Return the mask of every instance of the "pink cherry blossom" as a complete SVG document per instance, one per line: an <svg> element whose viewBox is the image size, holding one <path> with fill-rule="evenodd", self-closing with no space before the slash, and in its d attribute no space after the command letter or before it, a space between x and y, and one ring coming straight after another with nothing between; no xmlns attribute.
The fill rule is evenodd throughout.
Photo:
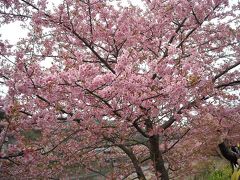
<svg viewBox="0 0 240 180"><path fill-rule="evenodd" d="M130 178L147 179L160 179L167 180L177 175L181 179L195 173L197 164L206 160L217 152L217 130L224 132L233 143L239 142L239 64L239 17L240 3L230 6L228 0L203 0L199 1L177 0L142 0L144 7L115 5L108 1L90 0L75 1L64 0L54 7L45 0L32 1L16 0L0 1L0 19L1 25L22 21L29 36L19 40L15 46L0 37L0 84L2 92L0 92L1 113L0 120L1 174L6 180L16 176L21 179L72 178L82 173L86 175L97 171L106 179Z"/></svg>

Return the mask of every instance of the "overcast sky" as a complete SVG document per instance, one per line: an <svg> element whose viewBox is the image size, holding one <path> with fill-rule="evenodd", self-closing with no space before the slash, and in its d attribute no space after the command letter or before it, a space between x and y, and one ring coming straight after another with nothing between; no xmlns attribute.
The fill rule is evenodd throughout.
<svg viewBox="0 0 240 180"><path fill-rule="evenodd" d="M27 36L27 32L22 29L20 25L22 23L20 22L16 22L14 23L10 23L12 24L5 25L1 27L0 28L1 39L7 39L12 44L16 44L19 39ZM123 5L127 5L129 1L130 2L134 5L140 5L141 7L142 3L141 0L121 0ZM56 5L61 2L63 1L61 0L48 0L48 2L51 6L52 4Z"/></svg>
<svg viewBox="0 0 240 180"><path fill-rule="evenodd" d="M11 44L15 44L19 39L25 37L27 34L27 32L23 30L20 26L21 23L20 22L16 22L11 24L10 24L0 27L0 34L2 35L1 39L8 39ZM121 0L122 4L125 5L127 5L129 1L130 2L134 5L143 6L141 0ZM55 5L63 1L61 0L48 0L49 4L53 4L54 3ZM229 0L230 4L233 4L238 2L238 0Z"/></svg>

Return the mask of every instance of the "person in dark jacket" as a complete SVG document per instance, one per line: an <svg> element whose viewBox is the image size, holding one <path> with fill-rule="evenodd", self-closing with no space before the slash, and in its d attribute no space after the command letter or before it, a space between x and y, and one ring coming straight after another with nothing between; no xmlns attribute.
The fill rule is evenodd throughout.
<svg viewBox="0 0 240 180"><path fill-rule="evenodd" d="M239 154L240 154L240 149L239 145L235 146L231 146L231 150L236 153Z"/></svg>
<svg viewBox="0 0 240 180"><path fill-rule="evenodd" d="M239 166L238 161L238 160L240 157L240 155L236 149L236 147L233 148L235 149L226 146L225 142L224 141L222 142L218 145L222 155L231 163L232 168L237 167Z"/></svg>
<svg viewBox="0 0 240 180"><path fill-rule="evenodd" d="M233 172L231 178L231 180L240 180L240 154L239 147L237 146L227 146L226 143L225 135L224 134L220 134L219 137L219 142L218 146L220 150L222 155L230 162ZM219 131L218 132L219 134Z"/></svg>

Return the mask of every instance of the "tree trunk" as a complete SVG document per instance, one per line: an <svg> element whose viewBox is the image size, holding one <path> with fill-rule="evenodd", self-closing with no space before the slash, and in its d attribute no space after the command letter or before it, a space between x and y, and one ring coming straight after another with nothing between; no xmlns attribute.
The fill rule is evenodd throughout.
<svg viewBox="0 0 240 180"><path fill-rule="evenodd" d="M154 135L149 138L150 146L150 156L154 166L158 178L160 173L161 180L169 180L169 176L167 171L164 165L164 161L162 155L162 154L159 148L159 135Z"/></svg>
<svg viewBox="0 0 240 180"><path fill-rule="evenodd" d="M127 148L123 145L118 145L128 156L131 160L133 164L138 177L140 180L146 180L145 176L140 165L139 164L138 160L132 151L133 150L131 150Z"/></svg>
<svg viewBox="0 0 240 180"><path fill-rule="evenodd" d="M149 143L150 157L153 163L153 164L156 174L157 177L161 177L161 180L169 180L169 177L168 172L165 167L163 158L162 153L160 150L159 145L159 135L153 135L149 137ZM152 130L153 129L153 125L151 120L150 119L146 119L145 122L146 127L148 132Z"/></svg>
<svg viewBox="0 0 240 180"><path fill-rule="evenodd" d="M137 175L137 177L141 180L146 180L146 178L143 172L140 164L137 158L134 154L133 151L122 144L116 144L113 139L103 136L105 137L103 138L111 142L124 151L128 157L129 157L132 162L135 169L135 171Z"/></svg>

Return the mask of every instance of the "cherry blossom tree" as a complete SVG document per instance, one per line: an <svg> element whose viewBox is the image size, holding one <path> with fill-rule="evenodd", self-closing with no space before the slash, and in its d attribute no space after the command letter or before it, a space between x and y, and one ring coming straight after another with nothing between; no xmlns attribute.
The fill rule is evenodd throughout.
<svg viewBox="0 0 240 180"><path fill-rule="evenodd" d="M60 4L53 7L45 0L0 0L0 21L2 25L21 21L28 34L26 38L20 39L16 45L11 44L6 40L0 39L0 73L1 87L7 90L1 97L0 127L1 135L0 174L7 179L12 177L27 178L62 178L73 174L94 172L107 179L125 179L130 178L167 180L172 177L190 174L194 171L194 163L216 154L217 144L216 129L229 132L229 136L235 143L239 138L239 83L240 47L239 16L240 4L229 5L228 0L157 0L143 0L144 7L117 5L109 1L97 0L63 0Z"/></svg>

